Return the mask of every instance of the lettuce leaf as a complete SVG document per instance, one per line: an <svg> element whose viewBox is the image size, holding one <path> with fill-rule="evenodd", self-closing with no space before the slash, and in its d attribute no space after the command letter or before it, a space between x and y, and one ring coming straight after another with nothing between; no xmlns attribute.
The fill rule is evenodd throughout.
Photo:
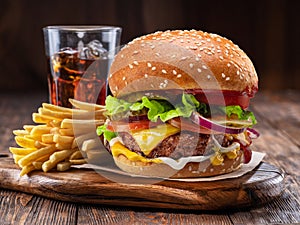
<svg viewBox="0 0 300 225"><path fill-rule="evenodd" d="M103 133L104 138L109 141L118 135L115 134L117 133L107 130L106 125L101 125L103 126L98 126L96 130L98 136L101 136Z"/></svg>
<svg viewBox="0 0 300 225"><path fill-rule="evenodd" d="M239 106L225 106L227 107L222 107L223 113L224 111L229 118L232 114L233 114L237 116L239 120L246 120L251 119L253 125L257 123L257 121L253 113L254 112L249 111L245 111Z"/></svg>
<svg viewBox="0 0 300 225"><path fill-rule="evenodd" d="M197 101L193 95L187 94L183 94L181 99L181 103L178 104L174 106L172 106L169 102L161 100L150 100L146 97L145 96L143 97L141 102L137 102L130 106L130 110L135 111L136 111L140 110L144 108L148 108L148 113L147 115L149 120L153 121L151 122L156 122L158 118L164 122L170 119L181 116L184 117L190 117L193 111L195 111L199 108L200 110L205 109L206 111L206 106L205 104L201 104Z"/></svg>
<svg viewBox="0 0 300 225"><path fill-rule="evenodd" d="M108 96L107 95L106 101L105 99L105 104L107 112L108 115L112 115L121 113L129 111L129 107L132 105L124 100L115 98L116 97Z"/></svg>

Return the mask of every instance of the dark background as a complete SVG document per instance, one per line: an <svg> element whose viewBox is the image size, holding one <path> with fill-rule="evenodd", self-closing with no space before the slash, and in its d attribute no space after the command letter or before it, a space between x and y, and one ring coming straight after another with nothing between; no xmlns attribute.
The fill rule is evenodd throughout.
<svg viewBox="0 0 300 225"><path fill-rule="evenodd" d="M221 1L215 0L211 1L195 0L105 0L53 0L49 1L33 0L0 0L0 92L15 91L27 91L40 89L47 92L46 77L46 63L44 51L42 28L48 25L76 25L80 24L107 25L114 25L123 27L122 40L122 45L138 36L159 30L176 29L198 29L219 34L232 40L242 48L249 56L256 67L260 80L260 90L295 89L300 89L300 28L300 0L255 0L249 1L233 0Z"/></svg>

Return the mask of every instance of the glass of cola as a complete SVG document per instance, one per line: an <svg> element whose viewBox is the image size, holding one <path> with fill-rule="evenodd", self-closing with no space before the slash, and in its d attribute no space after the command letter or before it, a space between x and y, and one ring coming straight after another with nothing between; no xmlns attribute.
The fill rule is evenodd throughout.
<svg viewBox="0 0 300 225"><path fill-rule="evenodd" d="M121 28L112 26L48 26L43 29L48 70L49 99L50 103L66 107L71 107L69 100L71 98L82 101L100 104L104 104L108 90L107 83L107 76L109 72L110 65L114 56L120 48Z"/></svg>

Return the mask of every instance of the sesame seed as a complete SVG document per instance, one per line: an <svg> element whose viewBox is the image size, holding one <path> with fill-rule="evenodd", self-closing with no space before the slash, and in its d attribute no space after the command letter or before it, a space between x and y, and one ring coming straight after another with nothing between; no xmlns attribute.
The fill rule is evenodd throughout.
<svg viewBox="0 0 300 225"><path fill-rule="evenodd" d="M125 82L125 86L129 85L128 84L126 80Z"/></svg>
<svg viewBox="0 0 300 225"><path fill-rule="evenodd" d="M167 74L167 71L163 69L162 72L162 73Z"/></svg>
<svg viewBox="0 0 300 225"><path fill-rule="evenodd" d="M160 55L160 53L155 53L155 54L158 58Z"/></svg>
<svg viewBox="0 0 300 225"><path fill-rule="evenodd" d="M144 77L147 78L148 78L148 74L145 74Z"/></svg>
<svg viewBox="0 0 300 225"><path fill-rule="evenodd" d="M221 50L219 49L216 51L219 53L221 53Z"/></svg>
<svg viewBox="0 0 300 225"><path fill-rule="evenodd" d="M219 57L222 61L224 58L223 56L219 56Z"/></svg>
<svg viewBox="0 0 300 225"><path fill-rule="evenodd" d="M168 80L164 80L164 83L167 84L168 84Z"/></svg>
<svg viewBox="0 0 300 225"><path fill-rule="evenodd" d="M229 81L230 79L230 77L226 77L226 79L224 80Z"/></svg>
<svg viewBox="0 0 300 225"><path fill-rule="evenodd" d="M207 69L207 66L203 65L202 66L203 69Z"/></svg>
<svg viewBox="0 0 300 225"><path fill-rule="evenodd" d="M215 39L219 42L221 42L221 39L219 38Z"/></svg>
<svg viewBox="0 0 300 225"><path fill-rule="evenodd" d="M190 63L189 66L191 69L194 67L194 64Z"/></svg>
<svg viewBox="0 0 300 225"><path fill-rule="evenodd" d="M197 54L197 55L200 59L202 57L201 54Z"/></svg>
<svg viewBox="0 0 300 225"><path fill-rule="evenodd" d="M125 55L121 54L121 58L124 58L124 56Z"/></svg>
<svg viewBox="0 0 300 225"><path fill-rule="evenodd" d="M139 53L140 52L136 50L136 51L133 52L133 55L135 55Z"/></svg>
<svg viewBox="0 0 300 225"><path fill-rule="evenodd" d="M207 75L207 79L211 80L209 79L211 79L211 75Z"/></svg>
<svg viewBox="0 0 300 225"><path fill-rule="evenodd" d="M200 61L200 58L198 57L195 58L196 61Z"/></svg>
<svg viewBox="0 0 300 225"><path fill-rule="evenodd" d="M130 64L128 65L130 69L134 68L132 67L134 66Z"/></svg>
<svg viewBox="0 0 300 225"><path fill-rule="evenodd" d="M137 65L140 64L136 61L134 61L133 64Z"/></svg>
<svg viewBox="0 0 300 225"><path fill-rule="evenodd" d="M182 75L180 74L178 74L177 77L178 78L182 77Z"/></svg>
<svg viewBox="0 0 300 225"><path fill-rule="evenodd" d="M229 63L226 65L229 67L232 65Z"/></svg>
<svg viewBox="0 0 300 225"><path fill-rule="evenodd" d="M147 65L148 67L152 67L151 63L148 62Z"/></svg>
<svg viewBox="0 0 300 225"><path fill-rule="evenodd" d="M182 57L180 60L182 61L187 59L187 57Z"/></svg>
<svg viewBox="0 0 300 225"><path fill-rule="evenodd" d="M172 71L175 76L177 73L177 72L178 71L174 70Z"/></svg>
<svg viewBox="0 0 300 225"><path fill-rule="evenodd" d="M150 68L154 71L155 69L156 71L156 67L155 67Z"/></svg>
<svg viewBox="0 0 300 225"><path fill-rule="evenodd" d="M209 38L208 37L207 42L210 42L212 40Z"/></svg>
<svg viewBox="0 0 300 225"><path fill-rule="evenodd" d="M222 74L222 78L225 78L226 76L223 72Z"/></svg>
<svg viewBox="0 0 300 225"><path fill-rule="evenodd" d="M125 75L122 79L124 81L126 79Z"/></svg>
<svg viewBox="0 0 300 225"><path fill-rule="evenodd" d="M241 74L240 73L239 69L237 72L237 75Z"/></svg>
<svg viewBox="0 0 300 225"><path fill-rule="evenodd" d="M111 79L113 75L111 74L109 76Z"/></svg>
<svg viewBox="0 0 300 225"><path fill-rule="evenodd" d="M199 67L197 70L200 74L202 71Z"/></svg>
<svg viewBox="0 0 300 225"><path fill-rule="evenodd" d="M192 50L197 50L197 46L190 46L189 48Z"/></svg>

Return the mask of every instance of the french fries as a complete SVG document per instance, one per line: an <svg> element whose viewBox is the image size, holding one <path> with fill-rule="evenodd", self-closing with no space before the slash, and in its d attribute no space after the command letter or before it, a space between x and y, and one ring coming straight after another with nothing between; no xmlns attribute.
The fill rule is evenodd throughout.
<svg viewBox="0 0 300 225"><path fill-rule="evenodd" d="M32 119L35 125L24 125L22 129L14 130L15 142L20 147L9 147L10 151L13 155L14 161L21 169L20 176L25 175L35 170L41 170L45 172L55 169L58 171L65 171L71 168L72 165L76 165L86 163L86 152L80 152L79 147L83 146L86 140L90 140L88 145L85 144L85 151L91 148L91 141L95 138L96 126L104 124L106 119L104 115L105 107L100 105L78 101L79 100L69 99L74 108L67 108L46 103L42 104L38 111L32 114Z"/></svg>

